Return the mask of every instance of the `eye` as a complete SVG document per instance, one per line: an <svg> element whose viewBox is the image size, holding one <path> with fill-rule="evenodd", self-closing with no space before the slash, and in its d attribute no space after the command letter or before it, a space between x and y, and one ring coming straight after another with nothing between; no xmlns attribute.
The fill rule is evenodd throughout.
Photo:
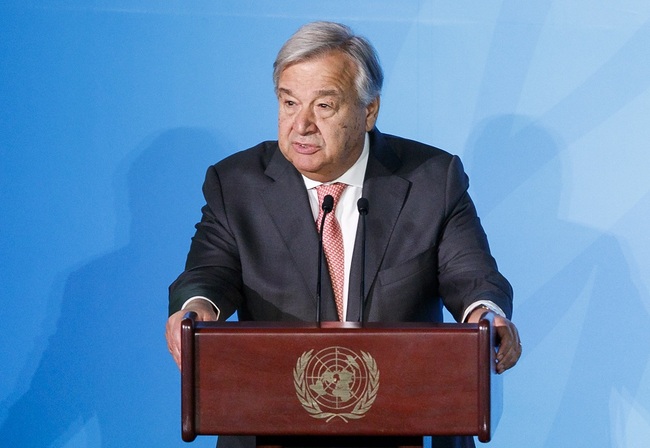
<svg viewBox="0 0 650 448"><path fill-rule="evenodd" d="M319 103L317 106L318 109L325 111L330 111L334 110L334 105L331 103Z"/></svg>

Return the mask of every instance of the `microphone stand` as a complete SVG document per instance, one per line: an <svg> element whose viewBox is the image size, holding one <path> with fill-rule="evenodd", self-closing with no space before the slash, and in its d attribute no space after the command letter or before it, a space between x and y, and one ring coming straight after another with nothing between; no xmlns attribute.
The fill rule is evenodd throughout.
<svg viewBox="0 0 650 448"><path fill-rule="evenodd" d="M334 203L333 197L330 195L326 195L323 199L322 207L323 213L320 225L319 240L318 265L317 288L316 287L317 299L316 322L321 324L321 308L322 296L321 292L322 274L323 246L323 234L325 218L333 209Z"/></svg>
<svg viewBox="0 0 650 448"><path fill-rule="evenodd" d="M363 325L364 315L365 280L365 271L366 249L366 216L368 213L368 200L362 197L357 202L357 206L361 219L362 240L361 255L361 278L360 285L359 308L359 322Z"/></svg>

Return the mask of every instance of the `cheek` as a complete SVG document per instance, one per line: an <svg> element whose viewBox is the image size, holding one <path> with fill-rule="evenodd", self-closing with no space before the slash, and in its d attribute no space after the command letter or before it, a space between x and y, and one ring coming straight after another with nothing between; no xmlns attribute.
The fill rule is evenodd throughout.
<svg viewBox="0 0 650 448"><path fill-rule="evenodd" d="M287 117L283 117L281 116L279 117L278 118L278 128L279 134L288 134L291 128L291 122Z"/></svg>
<svg viewBox="0 0 650 448"><path fill-rule="evenodd" d="M363 125L356 120L352 120L348 121L342 121L337 128L338 138L346 142L349 142L357 139L362 132Z"/></svg>

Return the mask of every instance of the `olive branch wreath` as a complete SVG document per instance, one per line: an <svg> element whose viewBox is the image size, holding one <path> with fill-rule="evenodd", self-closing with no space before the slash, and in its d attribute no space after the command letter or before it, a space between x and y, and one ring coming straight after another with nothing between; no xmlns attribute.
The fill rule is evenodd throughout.
<svg viewBox="0 0 650 448"><path fill-rule="evenodd" d="M305 370L312 357L313 349L303 353L297 362L293 372L294 378L294 384L296 391L297 397L303 407L313 418L324 419L328 422L337 416L347 423L349 419L361 419L373 404L377 396L379 385L379 372L376 362L371 355L363 351L361 351L363 361L369 371L368 387L351 412L345 413L341 413L323 412L319 404L309 393L305 376Z"/></svg>

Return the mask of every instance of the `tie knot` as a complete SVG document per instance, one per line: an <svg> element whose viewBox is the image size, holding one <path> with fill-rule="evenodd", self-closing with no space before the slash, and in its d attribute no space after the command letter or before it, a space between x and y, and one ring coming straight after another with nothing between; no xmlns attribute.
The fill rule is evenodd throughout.
<svg viewBox="0 0 650 448"><path fill-rule="evenodd" d="M319 203L322 203L325 196L330 195L334 198L334 206L336 206L343 192L347 186L347 184L337 182L332 184L323 184L317 187L316 186L318 197Z"/></svg>

